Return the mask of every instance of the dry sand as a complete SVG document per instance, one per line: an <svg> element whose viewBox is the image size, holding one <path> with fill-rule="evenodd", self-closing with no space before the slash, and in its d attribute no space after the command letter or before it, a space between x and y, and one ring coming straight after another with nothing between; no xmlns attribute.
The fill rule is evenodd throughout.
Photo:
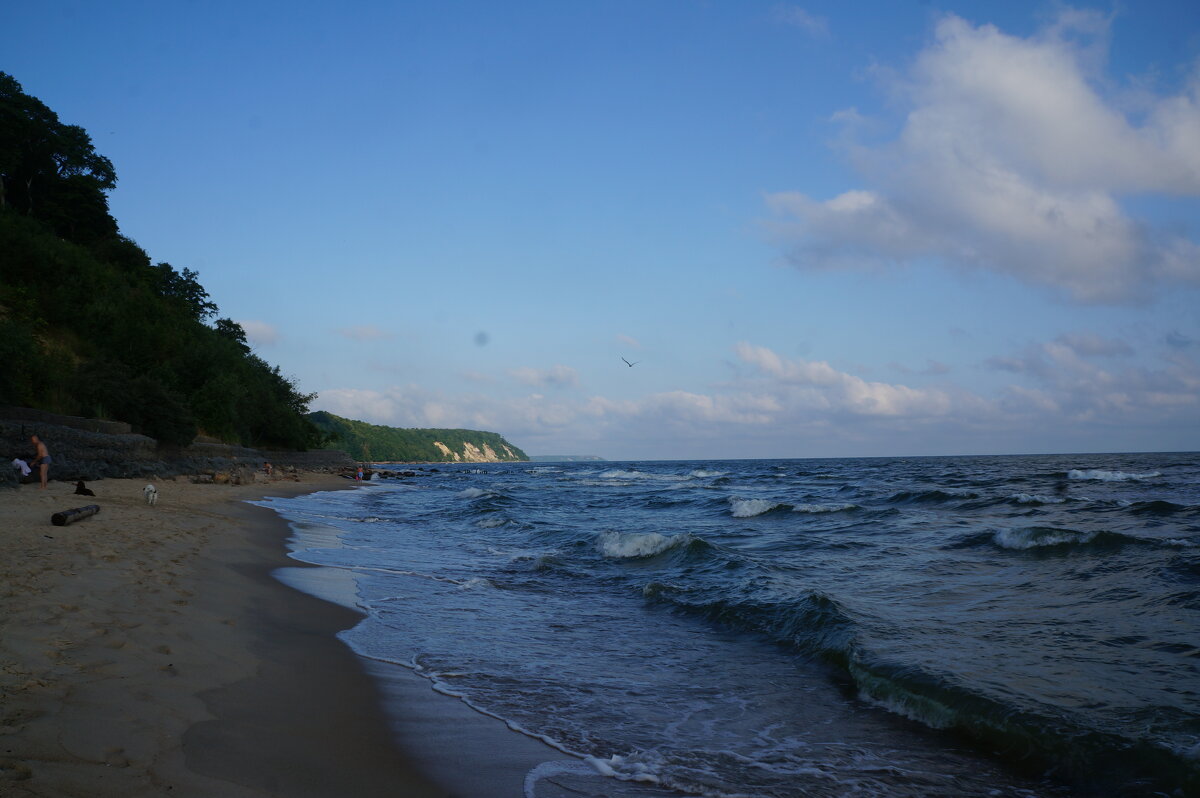
<svg viewBox="0 0 1200 798"><path fill-rule="evenodd" d="M271 569L296 563L283 557L284 523L270 510L245 504L242 500L346 487L347 481L330 475L303 474L300 481L241 486L191 484L183 479L160 481L158 505L148 507L143 497L144 480L105 480L89 483L97 497L74 496L74 484L53 481L44 492L35 485L0 491L0 795L7 796L284 796L429 796L445 794L429 785L395 748L378 708L376 690L356 658L333 635L356 622L355 613L286 588L270 577ZM99 514L62 527L50 525L53 512L94 503L101 507Z"/></svg>

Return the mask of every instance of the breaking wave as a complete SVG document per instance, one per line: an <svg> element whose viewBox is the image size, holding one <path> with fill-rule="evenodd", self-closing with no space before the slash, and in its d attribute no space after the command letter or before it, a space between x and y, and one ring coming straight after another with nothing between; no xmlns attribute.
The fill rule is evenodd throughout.
<svg viewBox="0 0 1200 798"><path fill-rule="evenodd" d="M787 511L810 514L818 514L844 512L860 509L859 505L848 503L816 503L792 504L762 499L744 499L730 498L729 503L731 516L737 518L750 518L774 512L783 512Z"/></svg>
<svg viewBox="0 0 1200 798"><path fill-rule="evenodd" d="M657 533L634 533L611 531L605 531L599 535L596 545L599 552L605 557L619 559L643 558L655 556L675 547L688 545L697 539L686 533L675 535L664 535Z"/></svg>
<svg viewBox="0 0 1200 798"><path fill-rule="evenodd" d="M1080 531L1062 528L1034 526L1019 528L1009 528L998 530L992 534L992 541L1001 548L1015 550L1024 550L1071 546L1119 546L1127 544L1141 544L1151 542L1143 539L1119 533L1104 531Z"/></svg>
<svg viewBox="0 0 1200 798"><path fill-rule="evenodd" d="M1095 469L1082 470L1078 469L1071 469L1066 476L1072 480L1115 482L1120 481L1141 481L1161 477L1161 473L1157 471L1141 474Z"/></svg>

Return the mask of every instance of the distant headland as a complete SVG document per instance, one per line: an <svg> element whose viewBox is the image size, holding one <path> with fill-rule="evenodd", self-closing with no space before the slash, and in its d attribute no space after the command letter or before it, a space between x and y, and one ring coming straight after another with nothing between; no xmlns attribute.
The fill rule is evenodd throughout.
<svg viewBox="0 0 1200 798"><path fill-rule="evenodd" d="M344 418L325 411L308 413L307 418L325 436L320 448L345 450L354 459L365 462L463 462L470 463L493 462L518 462L531 460L522 450L508 442L499 433L462 429L436 429L388 427Z"/></svg>

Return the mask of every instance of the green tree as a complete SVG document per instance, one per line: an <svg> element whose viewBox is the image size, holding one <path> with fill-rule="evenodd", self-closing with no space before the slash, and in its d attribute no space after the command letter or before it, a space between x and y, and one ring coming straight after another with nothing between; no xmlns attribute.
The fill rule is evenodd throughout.
<svg viewBox="0 0 1200 798"><path fill-rule="evenodd" d="M162 262L153 266L157 279L156 289L158 293L169 300L180 304L195 321L203 321L217 312L218 306L209 300L209 293L197 282L198 272L185 268L179 273L168 263Z"/></svg>
<svg viewBox="0 0 1200 798"><path fill-rule="evenodd" d="M77 241L96 241L116 234L116 224L109 214L106 193L115 187L117 179L111 160L96 153L90 137L82 127L62 124L56 114L39 100L24 93L20 84L9 74L0 72L0 209L11 208L49 223L60 236Z"/></svg>
<svg viewBox="0 0 1200 798"><path fill-rule="evenodd" d="M232 443L302 449L319 442L321 433L304 416L313 397L251 352L242 326L225 317L209 323L219 310L193 271L151 261L145 250L120 233L108 210L107 195L117 184L111 161L95 152L90 138L81 127L63 124L54 112L24 91L12 76L0 72L0 403L120 420L166 444L186 444L200 430Z"/></svg>
<svg viewBox="0 0 1200 798"><path fill-rule="evenodd" d="M241 325L228 318L223 318L216 321L214 325L214 329L217 334L233 342L244 353L248 354L250 350L246 334Z"/></svg>

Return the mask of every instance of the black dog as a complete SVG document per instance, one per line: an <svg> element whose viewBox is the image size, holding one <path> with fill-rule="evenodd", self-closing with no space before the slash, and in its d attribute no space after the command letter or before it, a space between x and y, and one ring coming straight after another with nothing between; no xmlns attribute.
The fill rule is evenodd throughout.
<svg viewBox="0 0 1200 798"><path fill-rule="evenodd" d="M82 480L76 483L75 494L89 496L95 496L95 493L91 489L87 488Z"/></svg>

